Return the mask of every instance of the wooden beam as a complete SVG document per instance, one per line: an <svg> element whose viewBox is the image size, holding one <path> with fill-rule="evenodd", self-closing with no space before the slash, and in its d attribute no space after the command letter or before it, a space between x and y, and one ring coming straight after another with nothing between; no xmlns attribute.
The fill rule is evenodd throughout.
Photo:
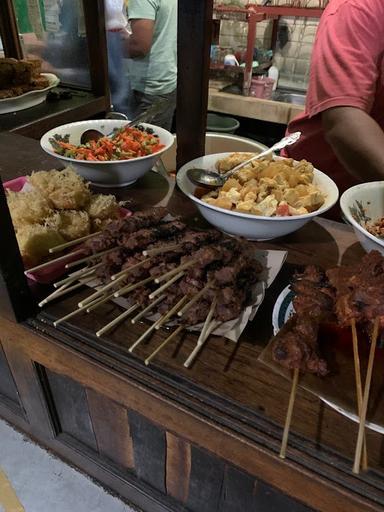
<svg viewBox="0 0 384 512"><path fill-rule="evenodd" d="M179 12L178 29L178 82L176 120L176 129L178 145L177 154L177 169L187 162L204 154L205 148L206 115L207 111L210 50L212 29L213 0L179 0L178 5Z"/></svg>
<svg viewBox="0 0 384 512"><path fill-rule="evenodd" d="M23 59L23 53L18 33L18 29L17 22L12 0L1 0L0 5L0 34L6 57L12 57L18 59Z"/></svg>

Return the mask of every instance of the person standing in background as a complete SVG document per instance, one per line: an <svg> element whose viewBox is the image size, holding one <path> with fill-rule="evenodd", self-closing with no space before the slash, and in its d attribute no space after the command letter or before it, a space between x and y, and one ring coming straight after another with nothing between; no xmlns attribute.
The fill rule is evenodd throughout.
<svg viewBox="0 0 384 512"><path fill-rule="evenodd" d="M108 55L108 66L109 82L112 106L114 111L123 113L130 117L129 106L129 98L131 94L130 82L123 53L123 43L120 34L121 29L127 30L128 21L126 16L128 0L105 0L105 21Z"/></svg>
<svg viewBox="0 0 384 512"><path fill-rule="evenodd" d="M360 182L384 179L384 39L383 34L384 4L383 0L331 0L322 15L317 33L311 63L309 84L305 113L293 120L288 127L289 132L302 131L302 137L296 144L286 149L284 155L297 159L305 158L331 177L337 184L341 192Z"/></svg>
<svg viewBox="0 0 384 512"><path fill-rule="evenodd" d="M177 66L177 0L129 0L128 11L131 33L125 28L122 32L125 55L130 59L129 68L129 74L132 88L131 103L132 114L137 115L159 100L163 101L164 107L151 122L170 131L176 106Z"/></svg>

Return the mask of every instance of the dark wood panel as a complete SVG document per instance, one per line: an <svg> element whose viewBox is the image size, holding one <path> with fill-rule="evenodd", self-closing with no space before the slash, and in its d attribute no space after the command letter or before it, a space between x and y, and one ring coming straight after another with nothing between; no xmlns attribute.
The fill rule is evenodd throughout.
<svg viewBox="0 0 384 512"><path fill-rule="evenodd" d="M140 414L129 409L128 414L134 452L135 468L136 473L139 478L151 485L162 493L166 493L165 484L165 460L166 454L165 433L162 429Z"/></svg>
<svg viewBox="0 0 384 512"><path fill-rule="evenodd" d="M256 485L257 512L314 512L314 509L310 508L283 494L267 484L259 481Z"/></svg>
<svg viewBox="0 0 384 512"><path fill-rule="evenodd" d="M83 386L71 378L56 373L46 368L45 369L46 375L48 380L52 402L54 406L61 432L68 434L77 440L94 450L97 451L97 446L88 407L86 392Z"/></svg>
<svg viewBox="0 0 384 512"><path fill-rule="evenodd" d="M221 512L234 512L238 511L245 512L253 512L259 510L255 494L256 486L256 482L255 478L231 466L226 466L219 509Z"/></svg>
<svg viewBox="0 0 384 512"><path fill-rule="evenodd" d="M187 508L194 512L215 512L220 510L219 505L222 489L224 477L224 462L195 446L191 446L191 468L189 490L189 494L187 502Z"/></svg>
<svg viewBox="0 0 384 512"><path fill-rule="evenodd" d="M19 399L16 386L12 375L3 349L0 342L0 394L12 401L19 406Z"/></svg>
<svg viewBox="0 0 384 512"><path fill-rule="evenodd" d="M102 455L110 459L122 467L130 469L134 468L134 459L132 442L126 409L115 402L100 394L88 388L86 391L91 418L99 452Z"/></svg>
<svg viewBox="0 0 384 512"><path fill-rule="evenodd" d="M179 437L167 432L166 435L167 450L166 461L166 484L167 494L173 497L182 503L186 502L188 497L189 483L191 464L191 445Z"/></svg>
<svg viewBox="0 0 384 512"><path fill-rule="evenodd" d="M17 22L12 0L1 0L0 5L0 34L6 57L11 57L19 59L23 58L23 54L18 32Z"/></svg>

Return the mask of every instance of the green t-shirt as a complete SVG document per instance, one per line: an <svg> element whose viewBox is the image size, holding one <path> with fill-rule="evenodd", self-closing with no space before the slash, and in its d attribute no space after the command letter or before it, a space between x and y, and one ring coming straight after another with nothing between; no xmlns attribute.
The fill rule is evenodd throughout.
<svg viewBox="0 0 384 512"><path fill-rule="evenodd" d="M155 21L153 39L150 52L143 58L139 58L131 59L129 67L132 89L145 93L154 95L171 93L176 87L177 81L177 0L129 0L128 5L128 16L130 20L137 19L149 19Z"/></svg>

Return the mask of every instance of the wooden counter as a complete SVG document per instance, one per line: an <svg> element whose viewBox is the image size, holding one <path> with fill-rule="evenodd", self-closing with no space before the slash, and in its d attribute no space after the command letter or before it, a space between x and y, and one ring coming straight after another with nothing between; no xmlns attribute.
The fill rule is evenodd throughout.
<svg viewBox="0 0 384 512"><path fill-rule="evenodd" d="M208 110L210 111L234 115L236 116L249 118L286 125L295 117L304 111L304 106L276 101L260 99L222 92L218 88L217 83L211 83L209 90Z"/></svg>
<svg viewBox="0 0 384 512"><path fill-rule="evenodd" d="M307 512L312 510L343 512L382 511L384 506L383 475L383 437L371 431L367 431L370 471L357 477L351 471L357 426L312 395L299 388L286 461L279 459L278 454L291 384L256 360L271 335L271 311L277 297L298 265L317 263L328 267L358 260L363 253L351 230L345 225L319 219L291 235L259 247L289 250L287 262L266 297L253 322L249 324L237 345L216 337L209 340L191 369L181 366L197 340L194 334L183 335L163 350L148 368L142 361L165 337L161 330L131 356L126 349L145 329L145 324L123 325L104 338L97 338L93 332L117 314L117 306L105 305L89 315L78 315L55 330L51 321L73 310L86 291L76 293L48 307L22 324L0 319L0 415L146 511L237 512ZM0 167L3 179L19 172L18 165L23 161L23 170L36 169L42 154L36 143L12 135L0 136L0 160L9 156L11 143L18 148L18 159ZM119 193L137 204L154 205L164 196L164 179L149 172L145 179ZM182 213L188 222L200 221L193 206L176 191L169 205L172 213ZM52 163L43 156L41 166L48 169Z"/></svg>

